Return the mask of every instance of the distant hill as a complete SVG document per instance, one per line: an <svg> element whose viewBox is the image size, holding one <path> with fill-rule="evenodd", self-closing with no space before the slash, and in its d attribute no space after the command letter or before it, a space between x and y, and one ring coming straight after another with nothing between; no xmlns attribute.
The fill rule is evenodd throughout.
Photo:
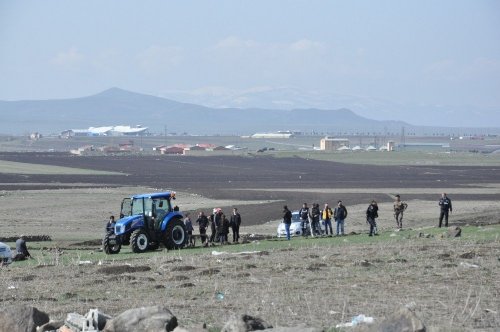
<svg viewBox="0 0 500 332"><path fill-rule="evenodd" d="M119 125L141 125L149 127L151 132L163 133L165 125L169 132L187 132L191 134L236 134L240 135L266 131L287 130L311 132L333 132L357 130L367 132L400 131L401 126L411 126L407 123L394 121L379 121L361 117L347 109L330 110L310 109L279 110L267 109L211 108L128 91L116 88L112 88L98 94L80 98L52 100L17 101L0 101L0 112L2 119L0 126L0 133L15 134L37 131L44 133L58 133L66 129L85 128L92 126Z"/></svg>
<svg viewBox="0 0 500 332"><path fill-rule="evenodd" d="M183 103L159 97L132 92L116 88L112 88L95 95L79 98L51 100L11 101L0 101L0 134L24 134L37 131L43 134L59 134L62 130L114 125L140 125L149 127L151 133L163 133L166 125L169 132L196 134L247 135L259 132L266 132L282 130L323 133L390 133L398 135L404 125L407 134L417 134L451 133L460 135L493 133L500 134L500 128L453 128L416 126L400 121L381 121L360 116L346 108L331 110L312 108L286 110L280 109L246 108L213 108L187 103Z"/></svg>

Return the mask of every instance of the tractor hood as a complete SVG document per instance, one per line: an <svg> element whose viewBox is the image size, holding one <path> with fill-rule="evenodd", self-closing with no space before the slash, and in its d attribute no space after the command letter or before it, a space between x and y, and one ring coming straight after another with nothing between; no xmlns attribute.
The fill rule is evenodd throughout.
<svg viewBox="0 0 500 332"><path fill-rule="evenodd" d="M143 226L144 222L143 217L142 215L131 215L133 216L129 216L122 218L116 222L115 227L115 233L116 235L120 235L125 233L132 228L140 227Z"/></svg>

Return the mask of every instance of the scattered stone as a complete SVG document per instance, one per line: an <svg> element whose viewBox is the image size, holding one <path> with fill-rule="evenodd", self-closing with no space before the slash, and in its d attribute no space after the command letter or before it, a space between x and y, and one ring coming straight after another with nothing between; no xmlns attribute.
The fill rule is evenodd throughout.
<svg viewBox="0 0 500 332"><path fill-rule="evenodd" d="M354 266L358 266L369 267L373 264L366 260L359 260L361 261L356 261L354 262Z"/></svg>
<svg viewBox="0 0 500 332"><path fill-rule="evenodd" d="M435 235L424 233L419 233L419 236L417 237L422 238L433 238L434 236Z"/></svg>
<svg viewBox="0 0 500 332"><path fill-rule="evenodd" d="M25 305L18 305L4 308L0 312L0 331L18 332L36 332L36 328L49 322L49 316L44 312L38 310L37 308Z"/></svg>
<svg viewBox="0 0 500 332"><path fill-rule="evenodd" d="M259 318L247 315L242 315L238 317L233 316L224 326L220 332L243 332L261 330L272 328L272 326Z"/></svg>
<svg viewBox="0 0 500 332"><path fill-rule="evenodd" d="M113 319L107 322L103 332L126 332L141 331L156 332L173 331L177 326L177 318L166 308L162 306L152 306L150 307L145 307L130 309L122 313Z"/></svg>
<svg viewBox="0 0 500 332"><path fill-rule="evenodd" d="M425 332L426 328L422 321L416 316L414 312L409 309L405 307L401 307L398 311L372 326L370 327L370 331L398 332Z"/></svg>
<svg viewBox="0 0 500 332"><path fill-rule="evenodd" d="M464 267L465 268L479 268L479 266L475 264L471 264L466 262L460 262L460 266Z"/></svg>
<svg viewBox="0 0 500 332"><path fill-rule="evenodd" d="M454 226L456 227L449 227L446 233L445 232L445 237L451 238L460 237L461 235L461 228L458 226Z"/></svg>

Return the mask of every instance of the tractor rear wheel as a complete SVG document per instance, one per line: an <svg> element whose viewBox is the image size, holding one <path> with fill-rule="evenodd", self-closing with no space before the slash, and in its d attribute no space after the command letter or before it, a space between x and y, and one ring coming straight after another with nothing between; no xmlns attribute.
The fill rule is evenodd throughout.
<svg viewBox="0 0 500 332"><path fill-rule="evenodd" d="M165 247L170 250L171 249L179 249L184 247L186 243L187 239L187 233L183 222L179 219L174 219L169 221L166 229L165 238Z"/></svg>
<svg viewBox="0 0 500 332"><path fill-rule="evenodd" d="M121 244L118 243L116 238L115 238L111 240L110 237L115 235L112 233L107 233L104 238L103 241L103 251L107 254L115 254L119 253L121 248Z"/></svg>
<svg viewBox="0 0 500 332"><path fill-rule="evenodd" d="M147 251L150 243L147 233L142 229L138 229L134 231L133 231L130 238L130 244L131 248L134 253L141 253Z"/></svg>

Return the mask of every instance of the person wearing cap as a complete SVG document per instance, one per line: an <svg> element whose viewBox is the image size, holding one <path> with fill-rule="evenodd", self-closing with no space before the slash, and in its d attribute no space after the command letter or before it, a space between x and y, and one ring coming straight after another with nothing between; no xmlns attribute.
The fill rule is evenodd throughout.
<svg viewBox="0 0 500 332"><path fill-rule="evenodd" d="M22 234L16 241L16 254L13 259L13 261L21 261L26 259L27 258L31 258L31 256L27 248L26 241L26 237Z"/></svg>
<svg viewBox="0 0 500 332"><path fill-rule="evenodd" d="M395 196L396 200L393 205L394 211L394 216L396 220L397 228L402 230L402 226L403 214L406 209L408 205L400 199L400 195L399 194Z"/></svg>
<svg viewBox="0 0 500 332"><path fill-rule="evenodd" d="M211 232L210 236L209 243L213 244L215 240L216 236L216 232L215 217L217 210L218 209L214 208L212 214L208 217L210 225Z"/></svg>
<svg viewBox="0 0 500 332"><path fill-rule="evenodd" d="M346 207L343 204L341 200L339 200L337 206L334 210L334 214L333 215L336 222L336 235L339 236L345 235L344 226L345 220L348 214Z"/></svg>

